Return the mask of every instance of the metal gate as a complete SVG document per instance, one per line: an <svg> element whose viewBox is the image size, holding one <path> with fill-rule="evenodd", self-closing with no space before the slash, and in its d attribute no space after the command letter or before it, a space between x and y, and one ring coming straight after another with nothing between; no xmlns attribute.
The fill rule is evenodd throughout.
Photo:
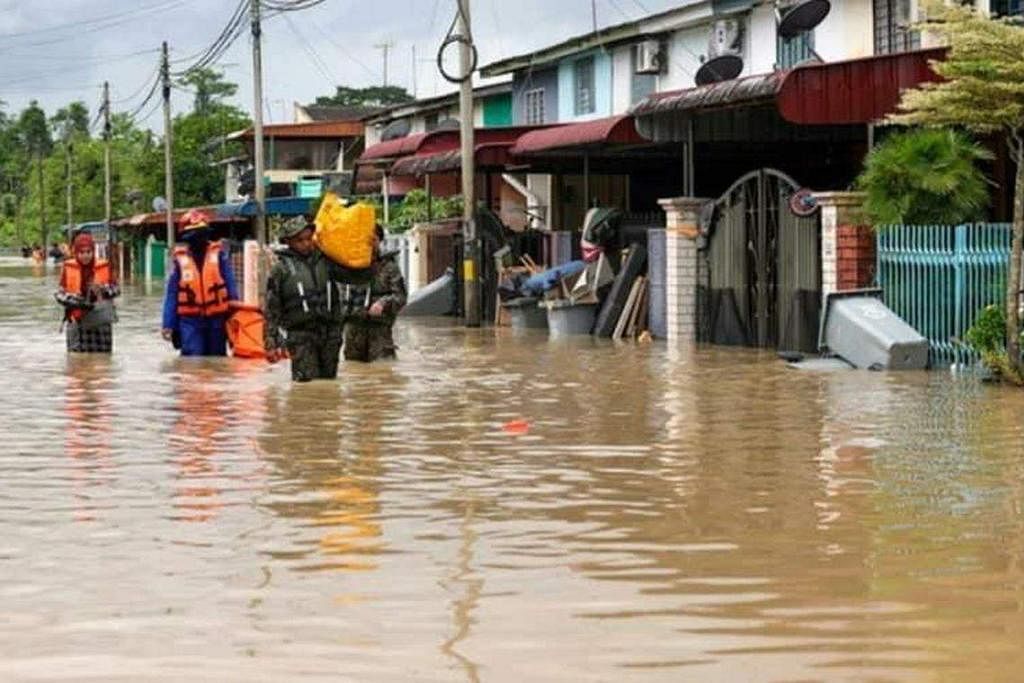
<svg viewBox="0 0 1024 683"><path fill-rule="evenodd" d="M790 199L800 187L791 178L774 169L761 169L740 177L714 204L708 236L702 251L704 268L700 307L700 335L702 341L718 344L776 348L783 350L816 351L821 296L820 231L818 213L805 217L798 216L790 209Z"/></svg>

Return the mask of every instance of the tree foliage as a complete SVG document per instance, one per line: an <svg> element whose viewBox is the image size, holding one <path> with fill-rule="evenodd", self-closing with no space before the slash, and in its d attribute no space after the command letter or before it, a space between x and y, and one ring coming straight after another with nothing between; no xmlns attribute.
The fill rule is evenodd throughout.
<svg viewBox="0 0 1024 683"><path fill-rule="evenodd" d="M962 133L947 129L918 129L891 135L869 155L857 185L866 194L865 209L874 226L901 224L958 224L981 219L990 196L985 178L976 163L991 158L991 154Z"/></svg>
<svg viewBox="0 0 1024 683"><path fill-rule="evenodd" d="M183 84L190 87L194 92L193 113L203 116L209 115L216 106L222 106L226 99L234 96L237 92L238 88L236 84L225 81L223 72L212 68L199 68L189 72L182 80Z"/></svg>
<svg viewBox="0 0 1024 683"><path fill-rule="evenodd" d="M949 43L949 50L945 60L933 62L933 70L945 80L904 92L899 113L890 119L897 123L927 126L959 126L975 132L1004 135L1017 168L1014 196L1013 234L1005 304L1006 317L1007 363L1017 377L1024 373L1020 352L1020 320L1018 308L1021 273L1021 251L1024 246L1024 29L1005 19L992 19L969 7L957 4L945 5L940 1L933 0L925 6L927 21L919 28Z"/></svg>
<svg viewBox="0 0 1024 683"><path fill-rule="evenodd" d="M407 103L414 100L413 96L403 87L395 86L372 86L361 88L354 88L343 86L337 86L335 94L330 96L321 96L316 99L315 104L320 105L359 106L380 106L384 107Z"/></svg>

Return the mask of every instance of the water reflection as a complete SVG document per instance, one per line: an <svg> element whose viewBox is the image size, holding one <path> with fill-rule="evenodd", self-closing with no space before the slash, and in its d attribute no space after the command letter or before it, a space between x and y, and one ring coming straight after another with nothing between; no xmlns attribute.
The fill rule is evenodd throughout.
<svg viewBox="0 0 1024 683"><path fill-rule="evenodd" d="M116 389L112 359L106 356L69 354L66 361L67 381L64 391L64 450L71 463L71 484L74 503L73 514L75 521L82 522L96 521L99 510L109 506L108 494L105 488L115 481L118 467L112 452L113 422L116 418L109 398Z"/></svg>

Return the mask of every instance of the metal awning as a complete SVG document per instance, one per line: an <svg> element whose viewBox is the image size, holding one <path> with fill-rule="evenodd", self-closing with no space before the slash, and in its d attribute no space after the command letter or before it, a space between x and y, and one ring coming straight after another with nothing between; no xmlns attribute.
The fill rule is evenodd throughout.
<svg viewBox="0 0 1024 683"><path fill-rule="evenodd" d="M356 164L383 164L390 163L395 159L415 153L419 145L429 134L424 132L381 142L366 148L357 160Z"/></svg>
<svg viewBox="0 0 1024 683"><path fill-rule="evenodd" d="M315 212L314 204L317 199L293 197L273 197L265 201L265 215L293 216L306 215ZM257 204L254 200L240 203L221 204L216 207L216 212L218 219L227 219L238 218L247 219L255 216Z"/></svg>
<svg viewBox="0 0 1024 683"><path fill-rule="evenodd" d="M512 156L524 157L548 154L564 154L570 150L596 150L618 145L642 145L650 142L637 133L633 115L620 115L600 119L529 132L520 137L510 151Z"/></svg>
<svg viewBox="0 0 1024 683"><path fill-rule="evenodd" d="M396 161L390 169L390 175L411 175L420 176L428 174L459 172L462 166L461 149L453 149L446 151L429 154L419 154L405 157ZM510 161L509 151L514 143L508 142L494 142L477 145L475 149L475 164L477 169L504 169Z"/></svg>
<svg viewBox="0 0 1024 683"><path fill-rule="evenodd" d="M686 128L682 124L701 114L731 109L767 106L775 110L784 123L803 126L868 124L879 121L895 111L903 90L940 79L929 66L931 61L944 59L945 47L821 64L807 64L788 71L779 71L676 91L654 93L638 103L630 111L636 118L636 128L646 139L660 142L685 140Z"/></svg>

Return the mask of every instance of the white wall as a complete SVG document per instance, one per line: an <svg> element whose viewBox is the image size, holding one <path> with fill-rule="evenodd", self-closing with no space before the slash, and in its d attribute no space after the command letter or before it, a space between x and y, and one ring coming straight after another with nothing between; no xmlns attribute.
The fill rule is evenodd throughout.
<svg viewBox="0 0 1024 683"><path fill-rule="evenodd" d="M828 16L815 30L815 49L826 62L854 59L872 56L874 49L871 0L832 0L832 8Z"/></svg>
<svg viewBox="0 0 1024 683"><path fill-rule="evenodd" d="M710 25L703 25L691 27L674 32L668 41L667 49L668 63L667 71L659 79L658 87L660 91L667 91L694 87L694 77L701 63L699 58L707 52Z"/></svg>
<svg viewBox="0 0 1024 683"><path fill-rule="evenodd" d="M744 65L743 76L768 73L774 69L777 59L777 29L773 5L761 5L754 8L750 14L747 21L744 51Z"/></svg>
<svg viewBox="0 0 1024 683"><path fill-rule="evenodd" d="M612 63L612 113L616 115L625 113L631 105L632 73L632 45L622 45L612 49L611 53Z"/></svg>

